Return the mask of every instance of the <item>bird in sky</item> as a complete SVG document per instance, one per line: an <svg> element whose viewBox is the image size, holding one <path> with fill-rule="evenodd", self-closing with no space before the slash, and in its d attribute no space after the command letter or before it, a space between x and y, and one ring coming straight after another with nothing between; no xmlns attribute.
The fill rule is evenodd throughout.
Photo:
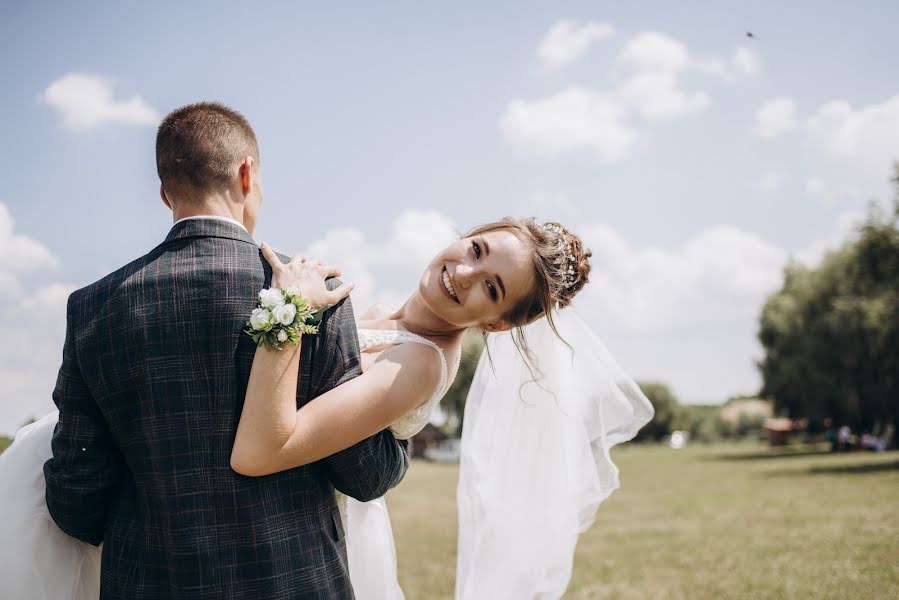
<svg viewBox="0 0 899 600"><path fill-rule="evenodd" d="M751 31L747 31L745 35L747 36L745 37L752 39L756 39L756 37Z"/></svg>

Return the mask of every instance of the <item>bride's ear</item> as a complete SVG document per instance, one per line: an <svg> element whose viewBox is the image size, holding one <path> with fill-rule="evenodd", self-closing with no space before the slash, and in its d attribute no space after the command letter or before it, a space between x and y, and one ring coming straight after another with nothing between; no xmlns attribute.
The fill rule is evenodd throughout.
<svg viewBox="0 0 899 600"><path fill-rule="evenodd" d="M490 333L497 333L511 330L514 326L504 320L499 320L494 322L485 324L481 326L484 331Z"/></svg>

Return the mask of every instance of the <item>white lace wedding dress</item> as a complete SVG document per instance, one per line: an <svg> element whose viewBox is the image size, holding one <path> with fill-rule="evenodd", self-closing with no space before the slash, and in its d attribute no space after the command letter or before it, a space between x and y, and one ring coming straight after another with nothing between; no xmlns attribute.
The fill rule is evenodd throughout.
<svg viewBox="0 0 899 600"><path fill-rule="evenodd" d="M59 413L54 412L19 430L12 445L0 455L0 537L4 550L0 552L0 599L93 600L99 597L101 549L69 537L56 526L46 507L43 465L51 456L50 443ZM338 493L338 502L344 522L351 579L358 600L392 600L404 598L396 577L396 553L386 504L383 498L363 503ZM364 350L382 346L411 342L424 344L436 349L441 363L441 381L429 400L394 423L390 428L397 438L408 439L420 431L428 422L432 411L452 382L443 350L431 341L409 332L361 329L359 333L360 347Z"/></svg>

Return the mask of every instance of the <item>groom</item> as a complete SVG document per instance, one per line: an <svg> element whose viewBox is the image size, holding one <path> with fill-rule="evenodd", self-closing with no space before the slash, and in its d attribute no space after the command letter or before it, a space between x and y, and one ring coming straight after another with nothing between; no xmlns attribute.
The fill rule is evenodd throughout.
<svg viewBox="0 0 899 600"><path fill-rule="evenodd" d="M257 142L250 124L239 114L217 103L200 103L179 108L167 116L158 129L156 155L163 202L172 210L175 223L164 242L146 255L69 297L63 361L53 397L61 415L52 443L53 456L45 465L47 505L54 520L69 535L95 545L103 543L101 598L155 599L170 598L352 598L343 530L334 495L335 488L363 502L380 496L403 479L408 463L405 447L385 431L318 463L262 478L245 478L230 470L229 459L256 346L243 330L258 293L270 281L271 271L251 237L263 197ZM297 406L362 373L353 314L349 298L326 313L318 334L303 341ZM294 219L298 235L312 224Z"/></svg>

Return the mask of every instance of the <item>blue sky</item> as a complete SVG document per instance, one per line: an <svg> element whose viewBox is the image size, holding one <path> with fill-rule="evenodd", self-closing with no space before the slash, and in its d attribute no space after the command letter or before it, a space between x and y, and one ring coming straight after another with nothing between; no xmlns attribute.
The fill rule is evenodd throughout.
<svg viewBox="0 0 899 600"><path fill-rule="evenodd" d="M0 355L0 432L11 432L27 416L46 412L59 358L66 294L149 250L165 236L171 216L158 199L153 150L155 119L177 106L200 99L217 99L242 111L255 126L261 146L266 201L256 237L285 250L313 251L343 266L348 279L358 280L357 305L380 299L397 302L415 285L419 267L454 231L509 214L559 220L584 236L595 252L595 277L577 305L633 376L667 381L685 402L716 402L757 389L755 322L763 297L777 286L780 268L791 255L812 263L846 236L870 197L888 197L889 160L899 158L899 84L896 79L896 3L643 3L344 3L340 6L269 2L56 3L38 2L7 5L0 29L0 160L6 167L0 202L0 324L9 342ZM43 325L24 318L38 305Z"/></svg>

